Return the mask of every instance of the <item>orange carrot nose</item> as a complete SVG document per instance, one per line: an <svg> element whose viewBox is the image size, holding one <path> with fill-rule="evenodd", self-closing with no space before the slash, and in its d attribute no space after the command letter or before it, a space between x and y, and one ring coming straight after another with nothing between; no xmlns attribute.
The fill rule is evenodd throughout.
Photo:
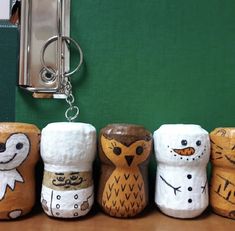
<svg viewBox="0 0 235 231"><path fill-rule="evenodd" d="M186 147L188 148L178 149L173 149L173 151L180 155L185 156L190 156L194 154L195 153L195 149L192 147Z"/></svg>

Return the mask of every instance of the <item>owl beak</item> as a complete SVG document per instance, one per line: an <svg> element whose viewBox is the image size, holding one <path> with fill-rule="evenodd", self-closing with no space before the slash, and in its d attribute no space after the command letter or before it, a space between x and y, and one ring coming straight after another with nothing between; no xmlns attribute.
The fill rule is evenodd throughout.
<svg viewBox="0 0 235 231"><path fill-rule="evenodd" d="M130 166L132 164L134 157L133 155L126 155L125 158L127 162L128 166Z"/></svg>
<svg viewBox="0 0 235 231"><path fill-rule="evenodd" d="M190 156L194 154L195 153L195 149L192 147L186 147L188 148L178 149L173 149L173 151L180 155L185 156Z"/></svg>

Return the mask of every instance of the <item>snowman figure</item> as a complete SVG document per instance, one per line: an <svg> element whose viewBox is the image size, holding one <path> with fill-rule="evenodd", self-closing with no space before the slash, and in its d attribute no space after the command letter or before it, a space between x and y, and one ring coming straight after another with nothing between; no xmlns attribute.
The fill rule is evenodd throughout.
<svg viewBox="0 0 235 231"><path fill-rule="evenodd" d="M90 124L66 122L64 123L52 123L48 125L42 130L41 145L41 155L44 162L44 172L42 189L41 194L41 203L45 213L50 216L61 218L75 218L87 214L90 210L93 204L94 198L92 172L92 163L95 157L96 149L96 129Z"/></svg>
<svg viewBox="0 0 235 231"><path fill-rule="evenodd" d="M168 124L166 125L162 125L159 129L154 132L154 141L157 164L156 189L155 196L155 201L161 211L167 215L179 218L192 218L201 214L208 207L208 187L206 166L209 160L210 150L210 141L208 132L203 129L198 125Z"/></svg>

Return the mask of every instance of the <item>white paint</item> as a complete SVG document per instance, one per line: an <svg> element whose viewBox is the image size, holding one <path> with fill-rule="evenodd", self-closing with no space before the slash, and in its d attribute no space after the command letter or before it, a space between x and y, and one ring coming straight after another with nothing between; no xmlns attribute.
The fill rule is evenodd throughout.
<svg viewBox="0 0 235 231"><path fill-rule="evenodd" d="M93 204L94 200L93 186L90 187L85 189L67 191L63 191L53 190L43 185L42 187L41 202L44 210L47 215L60 218L75 218L77 217L86 215L90 210ZM90 205L89 206L88 208L84 210L81 209L81 205L86 202Z"/></svg>
<svg viewBox="0 0 235 231"><path fill-rule="evenodd" d="M10 18L10 0L0 0L0 20L9 20Z"/></svg>
<svg viewBox="0 0 235 231"><path fill-rule="evenodd" d="M187 125L178 124L174 125L162 125L159 129L154 132L154 139L155 151L157 162L156 192L155 197L155 201L162 212L172 217L185 218L192 218L201 214L208 207L208 189L206 167L209 160L210 150L210 142L208 133L198 125ZM186 148L194 151L188 156L182 155L182 150Z"/></svg>
<svg viewBox="0 0 235 231"><path fill-rule="evenodd" d="M24 182L24 180L16 168L20 166L27 157L29 153L30 147L30 143L28 138L25 134L19 133L10 136L7 140L5 144L0 144L2 145L0 153L0 199L1 201L4 197L6 192L7 187L9 186L11 190L14 190L16 181L17 182Z"/></svg>
<svg viewBox="0 0 235 231"><path fill-rule="evenodd" d="M41 143L41 153L44 163L44 167L47 171L63 173L75 171L91 171L96 152L96 130L91 124L79 123L63 122L65 123L53 123L48 125L42 130ZM46 213L51 216L68 218L81 216L88 213L93 203L93 186L84 189L76 190L53 190L43 186L42 188L41 199L42 205ZM89 205L89 210L81 211L80 205L88 199ZM61 204L56 207L57 204L55 195L59 193L60 195ZM79 196L76 200L77 208L74 208L75 203L74 198L75 194ZM51 209L47 211L45 204ZM55 210L59 207L59 211Z"/></svg>

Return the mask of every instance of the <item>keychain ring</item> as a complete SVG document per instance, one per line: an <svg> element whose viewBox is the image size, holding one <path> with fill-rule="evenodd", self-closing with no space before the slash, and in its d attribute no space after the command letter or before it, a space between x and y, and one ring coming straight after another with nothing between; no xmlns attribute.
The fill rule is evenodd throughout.
<svg viewBox="0 0 235 231"><path fill-rule="evenodd" d="M83 62L83 53L80 46L79 45L75 40L70 37L66 36L61 36L62 40L63 43L63 41L68 42L70 42L74 44L76 48L80 55L80 60L78 64L75 68L75 69L71 71L66 73L66 72L62 74L66 77L68 77L72 75L79 70L79 69ZM59 39L59 36L53 36L47 40L43 46L41 51L41 55L40 60L41 58L41 63L44 69L50 73L54 75L57 75L57 72L55 72L51 69L46 66L45 59L45 52L48 46Z"/></svg>

